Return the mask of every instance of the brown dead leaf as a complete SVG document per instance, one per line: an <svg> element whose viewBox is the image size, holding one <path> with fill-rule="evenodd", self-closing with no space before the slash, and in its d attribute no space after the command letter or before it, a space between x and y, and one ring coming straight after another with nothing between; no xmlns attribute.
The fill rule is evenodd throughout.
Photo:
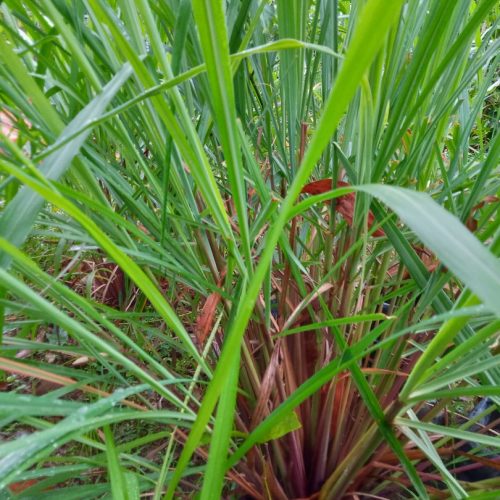
<svg viewBox="0 0 500 500"><path fill-rule="evenodd" d="M420 246L412 245L412 247L420 258L425 267L427 271L431 273L435 271L441 263L437 257L429 250L425 248ZM388 275L391 277L398 275L400 263L396 263L388 269ZM405 268L402 277L405 280L411 278L409 271ZM442 271L447 273L447 268L444 266L441 267Z"/></svg>
<svg viewBox="0 0 500 500"><path fill-rule="evenodd" d="M17 494L21 493L25 490L36 484L38 481L35 479L28 479L30 480L26 480L13 483L12 483L8 486L12 493Z"/></svg>
<svg viewBox="0 0 500 500"><path fill-rule="evenodd" d="M87 356L80 356L71 363L72 366L83 366L87 365L89 361L89 357Z"/></svg>
<svg viewBox="0 0 500 500"><path fill-rule="evenodd" d="M356 197L356 193L349 193L335 199L336 201L336 209L341 214L348 224L351 228L353 224L354 210ZM305 185L301 192L309 194L321 194L331 190L332 188L332 179L322 179ZM375 222L375 218L372 212L368 211L368 226L370 230ZM377 237L385 236L385 233L380 227L374 231L373 235ZM336 185L339 187L350 187L348 183L339 180Z"/></svg>
<svg viewBox="0 0 500 500"><path fill-rule="evenodd" d="M306 322L309 317L308 313L301 315L302 312L310 305L315 311L319 311L320 305L319 296L325 293L334 287L331 283L325 283L318 288L314 293L304 299L297 305L293 311L288 317L285 323L282 328L282 331L286 330L290 328L296 323L302 323Z"/></svg>
<svg viewBox="0 0 500 500"><path fill-rule="evenodd" d="M264 464L264 471L265 483L269 489L269 494L270 492L272 500L287 500L289 497L284 491L280 483L276 477L273 468L267 460Z"/></svg>
<svg viewBox="0 0 500 500"><path fill-rule="evenodd" d="M98 302L114 308L118 308L123 304L127 294L127 289L125 285L125 275L121 268L115 263L106 261L99 258L95 260L85 260L80 263L77 268L72 270L73 278L66 283L76 292L82 295L87 293L89 279L91 282L92 298Z"/></svg>
<svg viewBox="0 0 500 500"><path fill-rule="evenodd" d="M469 217L468 217L465 224L468 229L472 232L474 233L477 229L478 227L478 223L476 219L472 216L471 216Z"/></svg>
<svg viewBox="0 0 500 500"><path fill-rule="evenodd" d="M482 201L474 206L471 210L467 219L465 223L466 227L472 232L477 231L478 223L474 216L475 216L476 212L482 208L487 204L496 203L500 201L499 197L492 195L490 195L485 197Z"/></svg>
<svg viewBox="0 0 500 500"><path fill-rule="evenodd" d="M253 412L250 427L250 429L254 429L270 411L269 404L270 395L275 385L275 378L279 366L281 353L281 347L282 339L278 339L274 347L274 349L259 388L259 396Z"/></svg>
<svg viewBox="0 0 500 500"><path fill-rule="evenodd" d="M198 344L201 348L204 344L207 337L213 327L217 307L221 299L220 293L212 292L207 298L200 312L195 325L195 333Z"/></svg>
<svg viewBox="0 0 500 500"><path fill-rule="evenodd" d="M125 293L125 283L123 271L115 264L111 262L104 262L99 264L93 282L93 295L96 300L102 303L114 307L118 307L121 299Z"/></svg>

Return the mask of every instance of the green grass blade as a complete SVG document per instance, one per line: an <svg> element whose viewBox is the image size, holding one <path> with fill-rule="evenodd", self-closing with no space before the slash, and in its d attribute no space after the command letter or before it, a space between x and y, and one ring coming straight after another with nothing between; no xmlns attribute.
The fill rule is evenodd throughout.
<svg viewBox="0 0 500 500"><path fill-rule="evenodd" d="M467 431L435 424L417 421L409 420L405 418L399 417L395 420L398 426L412 428L450 437L475 443L480 443L493 448L500 448L500 438L494 436L481 434L481 433Z"/></svg>
<svg viewBox="0 0 500 500"><path fill-rule="evenodd" d="M236 119L234 91L231 65L229 54L229 47L223 6L221 2L206 0L194 0L193 9L203 51L212 98L212 105L215 121L219 131L231 189L231 194L234 201L237 213L243 254L245 256L247 270L252 268L246 198L246 189L243 175L242 156L239 143Z"/></svg>
<svg viewBox="0 0 500 500"><path fill-rule="evenodd" d="M116 449L113 433L109 425L103 427L105 439L108 471L109 481L110 481L113 498L120 498L126 500L134 497L130 497L127 490L124 472L121 466L119 455Z"/></svg>

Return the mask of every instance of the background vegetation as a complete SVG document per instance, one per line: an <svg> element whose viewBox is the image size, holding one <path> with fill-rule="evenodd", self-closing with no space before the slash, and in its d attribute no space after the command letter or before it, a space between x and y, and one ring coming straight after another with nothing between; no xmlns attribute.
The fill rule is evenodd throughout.
<svg viewBox="0 0 500 500"><path fill-rule="evenodd" d="M500 189L498 115L499 5L493 0L271 0L6 0L0 3L0 87L2 127L0 169L0 285L1 293L0 492L1 498L205 498L498 498L498 437L500 293Z"/></svg>

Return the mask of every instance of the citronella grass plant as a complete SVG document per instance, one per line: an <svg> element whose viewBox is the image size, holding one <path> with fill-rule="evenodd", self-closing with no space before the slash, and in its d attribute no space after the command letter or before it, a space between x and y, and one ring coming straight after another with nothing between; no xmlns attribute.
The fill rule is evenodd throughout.
<svg viewBox="0 0 500 500"><path fill-rule="evenodd" d="M2 345L0 488L6 498L140 498L360 498L497 497L500 487L494 476L498 466L500 278L498 93L498 5L492 0L293 0L82 0L6 0L0 4L0 95L2 100L0 258Z"/></svg>

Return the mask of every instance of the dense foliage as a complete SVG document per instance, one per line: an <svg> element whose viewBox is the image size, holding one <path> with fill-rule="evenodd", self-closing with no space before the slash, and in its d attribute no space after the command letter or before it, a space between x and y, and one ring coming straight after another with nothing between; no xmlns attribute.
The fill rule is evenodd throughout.
<svg viewBox="0 0 500 500"><path fill-rule="evenodd" d="M0 3L0 88L2 131L0 138L0 370L0 498L184 498L466 498L498 498L500 374L498 348L500 324L500 140L498 132L499 5L493 0L64 0L6 0Z"/></svg>

